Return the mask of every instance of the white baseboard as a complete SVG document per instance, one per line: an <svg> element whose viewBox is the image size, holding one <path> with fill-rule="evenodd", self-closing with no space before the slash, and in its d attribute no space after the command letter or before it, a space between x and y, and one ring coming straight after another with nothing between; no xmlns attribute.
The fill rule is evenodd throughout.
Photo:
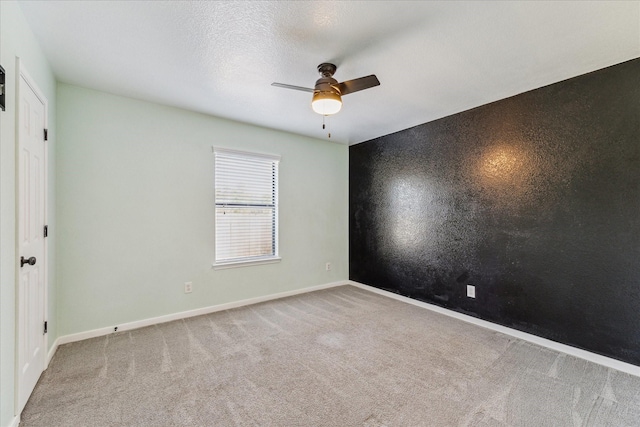
<svg viewBox="0 0 640 427"><path fill-rule="evenodd" d="M498 332L598 364L640 377L640 366L631 364L537 336L437 306L357 282L346 280L273 294L222 304L141 320L118 325L118 332L130 330L167 322L231 309L254 304L343 285L351 285L381 295L420 307L488 329ZM49 351L47 365L60 345L106 335L114 332L116 325L58 337Z"/></svg>
<svg viewBox="0 0 640 427"><path fill-rule="evenodd" d="M460 313L431 304L400 295L357 282L353 281L348 281L348 283L359 288L436 312L445 315L491 330L498 332L536 344L556 351L577 357L597 364L636 376L640 376L640 366L638 366L563 344L534 335Z"/></svg>
<svg viewBox="0 0 640 427"><path fill-rule="evenodd" d="M166 315L130 322L87 331L63 336L59 337L55 342L48 360L52 358L58 346L69 343L106 335L114 333L114 327L118 327L118 332L131 330L162 323L231 309L263 302L320 290L348 284L346 280L304 288L237 301Z"/></svg>
<svg viewBox="0 0 640 427"><path fill-rule="evenodd" d="M47 369L52 359L60 344L60 338L58 337L54 342L48 352L45 366L45 370Z"/></svg>
<svg viewBox="0 0 640 427"><path fill-rule="evenodd" d="M18 427L18 426L20 422L20 416L15 416L8 425L8 427Z"/></svg>

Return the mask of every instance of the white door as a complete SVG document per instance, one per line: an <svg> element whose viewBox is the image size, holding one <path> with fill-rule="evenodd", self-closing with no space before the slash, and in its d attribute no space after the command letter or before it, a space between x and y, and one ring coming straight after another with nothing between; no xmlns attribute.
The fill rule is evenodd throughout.
<svg viewBox="0 0 640 427"><path fill-rule="evenodd" d="M39 90L21 73L18 90L18 154L17 158L18 182L18 278L17 331L18 362L17 383L17 414L21 413L44 368L46 347L44 333L46 282L44 228L45 224L46 162L45 155L46 151L44 134L46 125L46 100L37 94Z"/></svg>

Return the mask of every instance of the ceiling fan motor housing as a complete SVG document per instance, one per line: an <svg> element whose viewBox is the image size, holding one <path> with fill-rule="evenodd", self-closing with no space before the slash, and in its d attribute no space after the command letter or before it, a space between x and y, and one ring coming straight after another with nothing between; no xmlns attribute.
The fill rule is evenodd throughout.
<svg viewBox="0 0 640 427"><path fill-rule="evenodd" d="M338 82L332 77L337 69L336 65L329 63L321 63L317 68L321 76L321 78L316 81L315 87L315 91L320 92L327 92L335 94L339 96L342 94L338 88Z"/></svg>
<svg viewBox="0 0 640 427"><path fill-rule="evenodd" d="M331 115L340 111L342 105L341 94L337 80L332 77L332 76L336 69L335 65L326 63L318 65L318 70L322 77L315 82L314 93L312 100L312 107L315 112L324 115Z"/></svg>
<svg viewBox="0 0 640 427"><path fill-rule="evenodd" d="M337 80L331 77L324 77L317 80L315 86L315 92L328 92L336 94L341 96L341 94L337 86L338 84Z"/></svg>

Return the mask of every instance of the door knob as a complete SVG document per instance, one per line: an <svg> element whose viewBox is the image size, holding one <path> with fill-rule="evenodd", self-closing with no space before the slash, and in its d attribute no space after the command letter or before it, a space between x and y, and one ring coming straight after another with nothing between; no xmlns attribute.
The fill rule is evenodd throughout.
<svg viewBox="0 0 640 427"><path fill-rule="evenodd" d="M21 255L20 263L20 267L22 267L25 265L23 264L35 265L36 263L36 259L35 257L31 257L27 259L26 259L22 256Z"/></svg>

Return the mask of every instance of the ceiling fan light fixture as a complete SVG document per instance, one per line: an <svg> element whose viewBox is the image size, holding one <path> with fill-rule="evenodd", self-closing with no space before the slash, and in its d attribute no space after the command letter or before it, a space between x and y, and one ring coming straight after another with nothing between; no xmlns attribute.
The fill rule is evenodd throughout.
<svg viewBox="0 0 640 427"><path fill-rule="evenodd" d="M339 112L342 106L342 101L340 95L334 92L328 91L318 91L314 93L312 100L312 107L313 111L319 114L324 115L331 115L335 114Z"/></svg>
<svg viewBox="0 0 640 427"><path fill-rule="evenodd" d="M321 78L317 80L314 89L310 88L274 82L273 86L313 93L312 102L311 104L313 111L324 116L332 115L337 113L341 110L342 104L341 96L367 89L380 85L379 81L375 75L371 75L346 81L340 83L332 77L337 68L334 64L328 63L321 63L317 68Z"/></svg>

